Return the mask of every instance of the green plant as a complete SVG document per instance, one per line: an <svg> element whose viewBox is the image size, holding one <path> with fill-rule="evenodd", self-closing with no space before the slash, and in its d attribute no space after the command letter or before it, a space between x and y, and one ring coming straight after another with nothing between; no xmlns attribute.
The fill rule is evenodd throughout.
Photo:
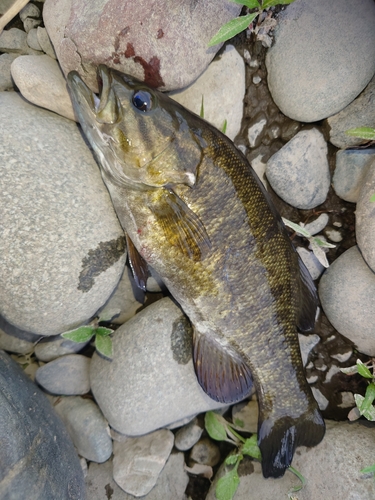
<svg viewBox="0 0 375 500"><path fill-rule="evenodd" d="M110 360L112 359L113 352L112 351L112 340L110 336L114 330L107 328L99 326L100 318L96 318L89 324L67 332L63 333L61 336L74 342L79 343L87 342L95 336L95 347L98 352L102 355Z"/></svg>
<svg viewBox="0 0 375 500"><path fill-rule="evenodd" d="M215 492L217 500L232 500L240 483L240 479L238 473L238 467L245 454L261 462L261 453L257 443L257 435L253 434L250 438L245 438L238 433L234 427L242 427L243 423L237 420L235 424L231 424L219 414L211 411L205 413L205 428L212 439L219 441L225 441L231 443L237 448L237 452L230 455L225 459L225 464L234 467L218 480ZM304 487L306 482L305 478L293 467L289 467L289 470L295 474L301 482L301 484L292 489L288 494L289 499L293 499L295 493Z"/></svg>
<svg viewBox="0 0 375 500"><path fill-rule="evenodd" d="M257 9L256 11L233 19L221 27L219 31L212 37L207 46L212 46L225 41L231 38L249 27L250 24L254 21L257 16L270 7L277 5L284 5L292 3L295 0L265 0L261 3L257 0L230 0L234 3L240 4L250 9Z"/></svg>

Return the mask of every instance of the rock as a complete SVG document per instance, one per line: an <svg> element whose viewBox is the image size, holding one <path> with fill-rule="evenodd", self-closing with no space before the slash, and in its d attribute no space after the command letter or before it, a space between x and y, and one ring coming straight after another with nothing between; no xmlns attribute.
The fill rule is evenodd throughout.
<svg viewBox="0 0 375 500"><path fill-rule="evenodd" d="M8 334L0 329L0 349L15 353L24 354L31 353L34 349L34 343L26 340L20 339L14 336Z"/></svg>
<svg viewBox="0 0 375 500"><path fill-rule="evenodd" d="M50 39L49 37L46 29L38 26L37 31L37 35L38 41L43 51L52 58L56 60L56 55Z"/></svg>
<svg viewBox="0 0 375 500"><path fill-rule="evenodd" d="M56 412L62 419L77 450L80 455L90 461L101 463L109 459L112 453L112 440L110 436L108 424L98 407L92 400L79 397L65 397L63 398L58 398L54 406Z"/></svg>
<svg viewBox="0 0 375 500"><path fill-rule="evenodd" d="M90 341L78 343L62 337L63 336L57 335L59 336L47 337L43 338L42 340L35 345L35 355L40 361L47 362L51 361L59 357L69 354L73 354L77 353L83 349Z"/></svg>
<svg viewBox="0 0 375 500"><path fill-rule="evenodd" d="M39 19L26 18L24 22L23 21L24 28L26 33L29 33L30 30L35 29L43 22Z"/></svg>
<svg viewBox="0 0 375 500"><path fill-rule="evenodd" d="M334 327L356 345L359 351L370 356L375 356L375 339L374 335L375 313L375 276L362 257L356 245L343 253L327 270L323 275L319 284L319 294L323 310Z"/></svg>
<svg viewBox="0 0 375 500"><path fill-rule="evenodd" d="M15 58L19 56L16 54L11 54L5 53L0 55L0 92L8 90L13 90L14 86L11 76L11 65Z"/></svg>
<svg viewBox="0 0 375 500"><path fill-rule="evenodd" d="M154 5L145 0L136 2L125 2L118 0L84 0L80 2L71 2L71 0L46 0L43 12L44 23L55 49L58 59L65 74L72 70L77 70L93 90L97 90L96 69L97 64L103 64L134 76L145 81L148 85L165 90L170 90L185 87L197 78L208 65L221 45L208 48L208 42L221 26L240 13L241 7L226 0L222 2L218 10L216 0L189 0L180 5L172 0L163 0Z"/></svg>
<svg viewBox="0 0 375 500"><path fill-rule="evenodd" d="M306 367L309 355L312 349L319 343L320 339L320 337L316 334L298 334L299 343L300 347L302 362L303 362L303 366Z"/></svg>
<svg viewBox="0 0 375 500"><path fill-rule="evenodd" d="M49 500L53 499L70 500L82 500L86 499L84 479L79 460L69 436L63 424L44 395L24 373L21 368L4 353L0 351L0 461L1 465L0 482L0 497L5 500L17 500L26 498L30 500Z"/></svg>
<svg viewBox="0 0 375 500"><path fill-rule="evenodd" d="M285 201L294 207L302 209L308 209L316 207L325 201L329 189L330 183L329 167L327 157L327 145L322 134L316 129L302 130L267 161L266 174L267 178L272 187L279 196Z"/></svg>
<svg viewBox="0 0 375 500"><path fill-rule="evenodd" d="M165 429L161 429L145 436L134 438L128 438L123 443L114 442L113 476L117 484L125 491L137 497L147 495L155 485L160 473L164 466L171 452L174 440L174 436L172 432Z"/></svg>
<svg viewBox="0 0 375 500"><path fill-rule="evenodd" d="M224 122L227 121L226 135L233 140L240 131L243 112L243 101L245 94L245 65L243 59L233 45L227 45L220 58L213 61L199 78L187 88L183 90L170 93L171 97L188 109L199 115L203 98L204 110L204 118L220 130L222 130Z"/></svg>
<svg viewBox="0 0 375 500"><path fill-rule="evenodd" d="M220 451L217 445L213 441L208 438L202 438L194 445L189 455L190 461L201 464L212 466L212 467L218 464L220 460Z"/></svg>
<svg viewBox="0 0 375 500"><path fill-rule="evenodd" d="M41 18L41 12L39 8L35 5L33 3L29 3L24 7L23 7L19 13L19 17L23 23L27 18L37 18L35 19Z"/></svg>
<svg viewBox="0 0 375 500"><path fill-rule="evenodd" d="M42 49L38 40L37 33L37 29L35 28L29 31L27 35L27 43L29 47L33 49L38 51L42 51Z"/></svg>
<svg viewBox="0 0 375 500"><path fill-rule="evenodd" d="M258 147L260 145L265 132L266 131L267 119L264 113L261 112L253 118L248 129L248 139L250 148Z"/></svg>
<svg viewBox="0 0 375 500"><path fill-rule="evenodd" d="M36 374L36 380L39 385L52 394L61 395L80 395L85 394L90 391L89 369L91 360L85 356L77 354L70 354L59 358L50 362L39 368Z"/></svg>
<svg viewBox="0 0 375 500"><path fill-rule="evenodd" d="M203 433L203 429L198 423L197 417L192 420L192 421L178 430L175 436L175 444L174 442L176 448L181 451L185 451L190 449L197 443Z"/></svg>
<svg viewBox="0 0 375 500"><path fill-rule="evenodd" d="M3 31L0 35L0 52L3 52L19 54L29 54L40 55L41 53L30 48L27 43L27 34L23 31L17 28L13 28Z"/></svg>
<svg viewBox="0 0 375 500"><path fill-rule="evenodd" d="M353 500L367 500L375 496L375 483L371 475L364 476L360 474L360 469L373 464L373 447L372 430L358 423L340 422L328 422L327 423L327 432L322 442L314 448L299 447L291 465L307 479L306 485L297 493L299 500L322 500L334 498L343 498ZM249 498L249 492L256 492L257 499L270 500L288 498L288 492L299 483L296 476L287 470L285 476L276 480L266 480L262 477L260 462L245 460L239 465L238 473L240 480L239 486L235 495L235 500L244 500ZM225 466L229 471L230 467L224 465L219 470L215 477L208 494L205 500L215 500L215 491L218 479L222 476Z"/></svg>
<svg viewBox="0 0 375 500"><path fill-rule="evenodd" d="M267 54L266 61L268 72L268 83L273 99L284 114L298 121L307 122L319 121L340 111L351 102L366 86L375 73L375 6L373 0L358 0L355 4L346 0L332 0L328 3L324 0L299 0L279 14L277 27L275 31L274 44ZM353 26L353 18L357 20Z"/></svg>
<svg viewBox="0 0 375 500"><path fill-rule="evenodd" d="M11 7L14 2L14 0L2 0L2 2L0 4L0 14L4 14L9 8L10 7Z"/></svg>
<svg viewBox="0 0 375 500"><path fill-rule="evenodd" d="M232 409L232 420L235 426L245 432L257 433L258 429L258 419L259 411L258 402L255 398L247 402L243 402L233 406Z"/></svg>
<svg viewBox="0 0 375 500"><path fill-rule="evenodd" d="M371 199L375 193L375 160L373 160L368 167L366 175L363 180L362 187L359 195L356 212L356 236L358 245L364 259L370 268L375 272L375 202L371 201Z"/></svg>
<svg viewBox="0 0 375 500"><path fill-rule="evenodd" d="M134 497L126 494L116 483L113 478L113 463L111 458L104 463L100 464L93 462L90 463L88 469L88 473L85 479L86 485L87 499L92 500L102 500L106 499L115 500L134 500Z"/></svg>
<svg viewBox="0 0 375 500"><path fill-rule="evenodd" d="M346 148L356 146L366 141L346 134L346 130L363 126L375 128L375 76L356 100L352 102L344 109L327 120L329 131L330 142L339 148L345 149Z"/></svg>
<svg viewBox="0 0 375 500"><path fill-rule="evenodd" d="M123 234L98 168L75 123L27 103L16 93L2 92L0 96L0 105L2 117L0 124L0 162L2 169L0 180L0 211L2 215L0 246L3 264L1 268L0 313L10 323L21 329L40 335L52 336L73 329L89 320L106 301L114 289L123 271L126 257Z"/></svg>
<svg viewBox="0 0 375 500"><path fill-rule="evenodd" d="M325 268L316 257L314 253L303 247L297 247L296 250L298 253L309 272L313 280L317 280L322 274Z"/></svg>
<svg viewBox="0 0 375 500"><path fill-rule="evenodd" d="M304 227L311 235L315 235L322 231L326 226L328 223L329 219L329 215L326 213L321 213L316 219L304 225Z"/></svg>
<svg viewBox="0 0 375 500"><path fill-rule="evenodd" d="M65 79L57 62L47 55L35 56L19 56L12 66L12 76L17 86L20 90L23 96L31 102L37 105L55 112L60 115L75 121L75 116L69 94L67 90Z"/></svg>
<svg viewBox="0 0 375 500"><path fill-rule="evenodd" d="M356 203L358 200L359 194L365 174L370 163L375 161L375 149L348 149L338 151L336 155L336 166L332 181L333 181L333 187L337 195L346 201Z"/></svg>
<svg viewBox="0 0 375 500"><path fill-rule="evenodd" d="M118 329L113 337L113 360L109 363L96 354L93 355L90 374L92 391L98 404L109 423L115 430L129 436L143 435L192 415L222 407L206 395L197 382L192 361L191 331L187 319L170 298L164 298L146 308Z"/></svg>

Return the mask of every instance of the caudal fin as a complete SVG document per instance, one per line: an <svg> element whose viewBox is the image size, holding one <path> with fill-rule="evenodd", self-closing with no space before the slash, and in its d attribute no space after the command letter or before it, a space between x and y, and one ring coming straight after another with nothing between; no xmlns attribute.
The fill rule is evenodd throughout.
<svg viewBox="0 0 375 500"><path fill-rule="evenodd" d="M283 476L286 470L291 464L296 447L303 446L311 447L320 443L324 436L325 430L325 426L324 421L318 409L316 408L297 418L285 416L277 419L271 416L263 421L259 420L258 429L258 445L261 451L262 457L262 471L265 478L271 477L276 478Z"/></svg>

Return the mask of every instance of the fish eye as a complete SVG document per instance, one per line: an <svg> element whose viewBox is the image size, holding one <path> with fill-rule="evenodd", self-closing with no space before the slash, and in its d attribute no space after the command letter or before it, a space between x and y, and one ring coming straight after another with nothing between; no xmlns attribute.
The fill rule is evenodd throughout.
<svg viewBox="0 0 375 500"><path fill-rule="evenodd" d="M134 93L132 100L133 105L139 110L145 112L149 112L152 108L152 97L150 93L144 90L139 90Z"/></svg>

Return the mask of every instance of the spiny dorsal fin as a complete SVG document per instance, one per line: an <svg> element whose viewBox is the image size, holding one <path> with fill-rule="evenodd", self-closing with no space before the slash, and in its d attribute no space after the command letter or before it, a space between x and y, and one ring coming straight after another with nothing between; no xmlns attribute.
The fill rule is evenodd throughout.
<svg viewBox="0 0 375 500"><path fill-rule="evenodd" d="M300 296L300 313L297 326L300 331L305 332L311 331L314 328L316 313L318 305L318 297L315 285L309 272L299 256L298 257L300 273L300 281L301 285Z"/></svg>
<svg viewBox="0 0 375 500"><path fill-rule="evenodd" d="M194 365L198 381L204 391L213 399L219 402L230 404L237 402L250 395L253 384L250 370L241 356L237 353L229 346L220 344L213 336L205 334L201 334L196 330L194 330L193 345L193 357Z"/></svg>
<svg viewBox="0 0 375 500"><path fill-rule="evenodd" d="M144 291L146 291L146 287L148 275L148 266L146 262L140 254L127 234L126 235L126 241L127 245L128 255L130 266L132 270L135 282L138 287Z"/></svg>

